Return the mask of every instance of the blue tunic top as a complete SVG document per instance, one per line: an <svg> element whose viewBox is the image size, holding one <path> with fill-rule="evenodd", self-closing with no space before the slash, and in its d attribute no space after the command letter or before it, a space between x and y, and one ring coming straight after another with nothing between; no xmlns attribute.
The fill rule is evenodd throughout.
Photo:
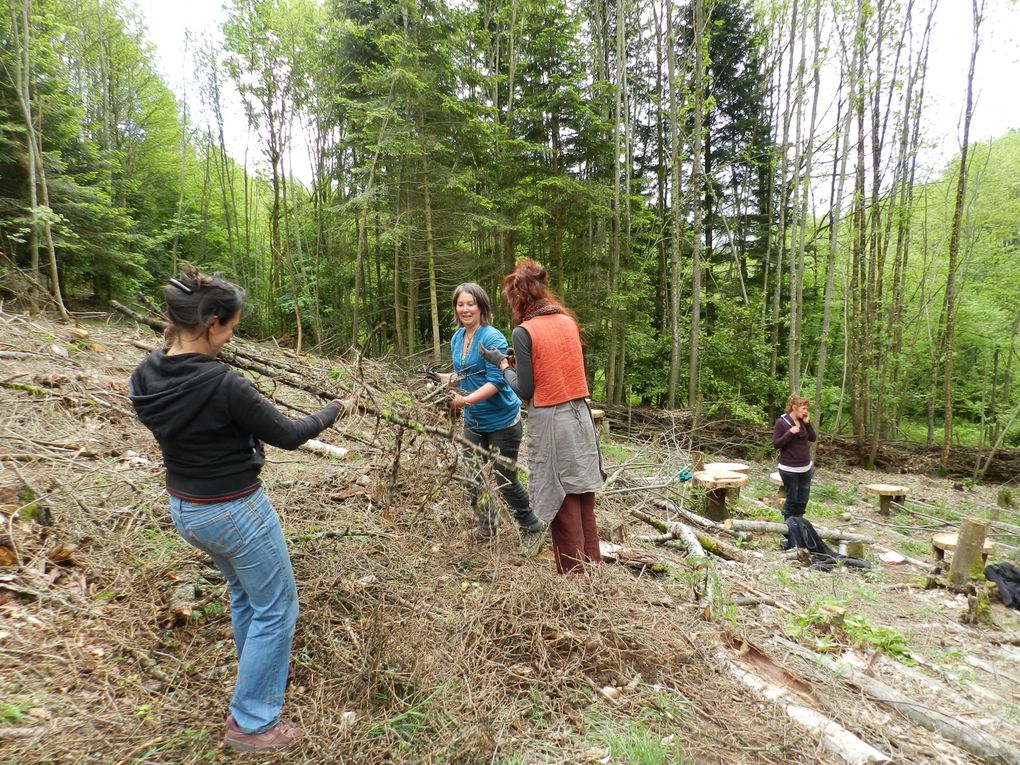
<svg viewBox="0 0 1020 765"><path fill-rule="evenodd" d="M451 340L451 347L454 369L458 376L460 389L467 395L479 389L486 383L490 383L496 387L498 392L490 398L463 408L465 426L478 433L489 433L508 427L518 419L520 408L520 401L497 367L486 362L480 355L479 345L483 344L488 348L497 348L506 352L509 346L502 333L490 325L483 325L476 330L470 347L465 355L463 351L465 332L463 327L457 330Z"/></svg>

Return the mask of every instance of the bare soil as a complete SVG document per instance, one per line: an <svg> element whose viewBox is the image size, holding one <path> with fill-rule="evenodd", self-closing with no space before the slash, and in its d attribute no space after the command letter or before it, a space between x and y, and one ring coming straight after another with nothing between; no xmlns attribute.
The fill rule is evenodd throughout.
<svg viewBox="0 0 1020 765"><path fill-rule="evenodd" d="M654 568L609 564L591 576L557 577L547 549L521 540L507 514L494 545L471 539L472 520L453 440L400 428L367 413L342 422L320 439L352 450L344 460L272 449L263 478L289 539L301 604L286 713L307 729L307 740L276 760L289 763L831 763L847 761L786 712L792 703L823 715L898 763L997 761L967 751L833 674L803 652L839 658L926 708L944 713L1012 748L1020 745L1020 619L992 598L983 624L966 625L967 595L924 586L929 573L919 566L882 564L869 544L870 569L813 570L781 556L777 536L761 535L741 546L742 562L699 557L653 540L657 533L628 514L633 507L656 513L658 498L699 509L699 493L673 479L696 446L707 447L709 458L745 461L753 445L746 434L710 437L677 414L625 437L623 420L613 411L603 459L614 482L596 502L601 534L656 562ZM227 763L243 758L221 748L223 727L235 669L225 585L207 558L181 541L169 520L158 447L130 411L125 379L157 338L149 329L110 317L83 319L78 327L0 311L0 763ZM865 471L831 457L822 444L809 517L820 525L856 531L916 559L931 561L930 534L996 508L998 486L918 474ZM303 357L274 345L238 342L236 347L268 362L272 376L249 373L257 386L293 415L318 407L315 397L283 381L347 394L357 388L365 405L439 428L460 428L433 404L442 396L393 363ZM775 520L767 464L761 463L732 507L736 517ZM860 486L876 481L909 487L905 506L883 518ZM1002 508L994 560L1009 559L1020 542L1017 512ZM765 698L736 677L743 670L788 694L777 702Z"/></svg>

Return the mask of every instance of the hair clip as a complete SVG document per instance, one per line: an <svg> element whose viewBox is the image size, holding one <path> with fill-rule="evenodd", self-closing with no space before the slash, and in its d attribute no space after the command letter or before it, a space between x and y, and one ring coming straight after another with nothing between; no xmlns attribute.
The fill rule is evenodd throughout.
<svg viewBox="0 0 1020 765"><path fill-rule="evenodd" d="M170 278L169 281L170 284L183 292L189 295L193 294L194 290L192 288L175 278Z"/></svg>

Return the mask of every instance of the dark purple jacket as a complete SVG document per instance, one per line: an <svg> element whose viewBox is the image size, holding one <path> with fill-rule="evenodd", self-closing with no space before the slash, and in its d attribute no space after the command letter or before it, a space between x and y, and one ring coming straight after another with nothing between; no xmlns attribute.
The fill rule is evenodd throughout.
<svg viewBox="0 0 1020 765"><path fill-rule="evenodd" d="M774 426L773 441L774 446L780 451L779 462L786 467L805 467L811 463L809 443L816 441L816 434L810 422L801 422L800 433L791 434L790 430L795 423L789 414L784 414L777 419Z"/></svg>

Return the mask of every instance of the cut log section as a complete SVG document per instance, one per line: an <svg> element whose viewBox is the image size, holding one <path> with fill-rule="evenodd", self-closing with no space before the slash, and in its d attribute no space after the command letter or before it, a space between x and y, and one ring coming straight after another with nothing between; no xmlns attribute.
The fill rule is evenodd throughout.
<svg viewBox="0 0 1020 765"><path fill-rule="evenodd" d="M732 462L715 462L704 465L704 471L712 473L736 473L749 476L750 468L747 464ZM739 497L741 488L736 486L729 491L730 497Z"/></svg>
<svg viewBox="0 0 1020 765"><path fill-rule="evenodd" d="M955 551L949 572L950 585L955 590L962 591L973 577L981 577L987 557L986 549L990 540L986 539L987 523L978 519L966 518L962 522L954 547ZM994 552L993 541L991 547Z"/></svg>
<svg viewBox="0 0 1020 765"><path fill-rule="evenodd" d="M785 485L779 472L777 471L770 473L769 478L772 484L776 486L776 493L769 503L773 508L780 508L785 505L787 494Z"/></svg>
<svg viewBox="0 0 1020 765"><path fill-rule="evenodd" d="M726 504L728 492L732 490L737 490L746 484L748 476L740 473L729 471L723 471L711 472L707 470L694 472L692 478L693 484L697 487L705 490L706 494L704 513L708 518L720 522L726 520L729 516Z"/></svg>
<svg viewBox="0 0 1020 765"><path fill-rule="evenodd" d="M733 472L748 475L750 469L748 465L742 463L724 462L706 463L703 468L704 472L719 473Z"/></svg>
<svg viewBox="0 0 1020 765"><path fill-rule="evenodd" d="M865 492L878 495L879 499L879 508L880 514L886 516L890 515L891 503L903 504L909 491L907 487L897 485L883 484L870 484L863 487Z"/></svg>
<svg viewBox="0 0 1020 765"><path fill-rule="evenodd" d="M183 583L175 587L169 598L168 609L171 623L177 625L184 624L190 620L198 603L199 595L198 589L194 583Z"/></svg>
<svg viewBox="0 0 1020 765"><path fill-rule="evenodd" d="M300 449L321 456L342 459L346 458L350 452L350 448L340 447L320 441L316 439L310 439L300 446Z"/></svg>
<svg viewBox="0 0 1020 765"><path fill-rule="evenodd" d="M933 535L931 541L935 562L944 561L946 552L954 553L957 547L958 541L958 532L941 532ZM982 550L982 556L983 562L987 561L988 556L995 552L995 544L993 540L985 538Z"/></svg>

